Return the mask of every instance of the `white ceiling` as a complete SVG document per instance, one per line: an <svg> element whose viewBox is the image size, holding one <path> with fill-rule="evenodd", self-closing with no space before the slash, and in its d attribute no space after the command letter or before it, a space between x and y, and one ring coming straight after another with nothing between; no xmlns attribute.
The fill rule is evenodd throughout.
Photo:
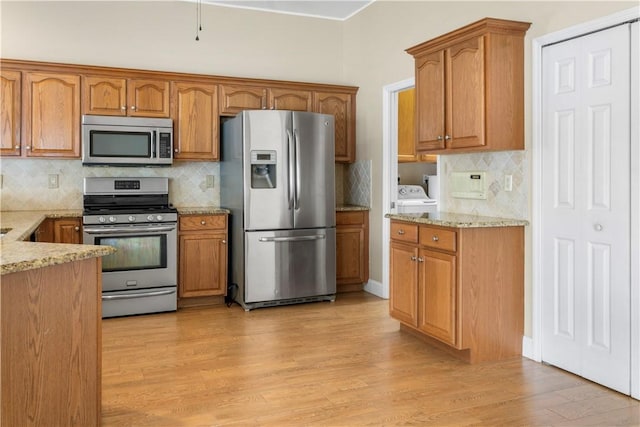
<svg viewBox="0 0 640 427"><path fill-rule="evenodd" d="M285 0L263 1L233 0L201 0L205 3L222 6L258 10L278 13L308 16L336 20L346 20L371 4L375 0L358 1L360 0Z"/></svg>

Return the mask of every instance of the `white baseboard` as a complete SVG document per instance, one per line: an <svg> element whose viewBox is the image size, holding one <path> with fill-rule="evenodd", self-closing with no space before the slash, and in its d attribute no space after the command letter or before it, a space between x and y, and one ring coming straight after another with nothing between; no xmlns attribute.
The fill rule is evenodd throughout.
<svg viewBox="0 0 640 427"><path fill-rule="evenodd" d="M372 280L370 280L365 284L364 289L365 291L377 296L381 298L388 299L388 298L384 296L382 283Z"/></svg>
<svg viewBox="0 0 640 427"><path fill-rule="evenodd" d="M534 349L533 340L531 337L523 336L522 345L522 356L530 359L536 361L540 361L536 359Z"/></svg>

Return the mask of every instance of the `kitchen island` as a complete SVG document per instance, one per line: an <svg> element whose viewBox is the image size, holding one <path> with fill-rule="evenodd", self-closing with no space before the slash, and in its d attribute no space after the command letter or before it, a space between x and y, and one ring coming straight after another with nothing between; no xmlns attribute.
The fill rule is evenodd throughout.
<svg viewBox="0 0 640 427"><path fill-rule="evenodd" d="M24 241L47 218L77 216L77 211L42 212L38 211L0 212L0 225L3 234L0 244L0 343L0 395L1 409L0 424L4 426L59 425L76 425L91 426L100 424L101 391L101 257L115 251L112 247L71 244L36 243Z"/></svg>
<svg viewBox="0 0 640 427"><path fill-rule="evenodd" d="M415 214L386 214L390 220L390 315L401 322L400 328L470 363L508 359L521 356L524 323L524 226L529 225L527 220L488 217L442 212Z"/></svg>

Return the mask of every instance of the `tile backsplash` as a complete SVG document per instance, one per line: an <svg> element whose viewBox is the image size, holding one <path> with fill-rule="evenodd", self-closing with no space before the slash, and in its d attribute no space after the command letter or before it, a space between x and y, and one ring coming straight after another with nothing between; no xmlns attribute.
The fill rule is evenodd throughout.
<svg viewBox="0 0 640 427"><path fill-rule="evenodd" d="M336 164L336 201L337 205L346 204L371 207L371 190L372 186L371 177L371 160L359 160L351 164Z"/></svg>
<svg viewBox="0 0 640 427"><path fill-rule="evenodd" d="M474 214L486 216L528 219L528 188L529 166L528 153L524 151L503 151L439 156L440 168L440 174L445 176L440 179L440 210L450 212ZM487 180L487 200L453 198L447 185L451 180L453 172L466 172L469 171L485 171ZM505 175L512 175L512 191L506 191L504 187Z"/></svg>
<svg viewBox="0 0 640 427"><path fill-rule="evenodd" d="M0 210L9 210L82 209L83 178L100 176L119 177L170 177L169 190L170 202L177 207L199 206L204 207L219 206L219 187L220 183L219 162L176 162L170 167L145 168L117 167L83 167L80 161L70 160L26 159L13 159L1 158L0 171L3 177L2 188L0 192ZM51 174L58 175L58 188L49 188L49 178ZM206 188L206 175L214 175L214 188Z"/></svg>

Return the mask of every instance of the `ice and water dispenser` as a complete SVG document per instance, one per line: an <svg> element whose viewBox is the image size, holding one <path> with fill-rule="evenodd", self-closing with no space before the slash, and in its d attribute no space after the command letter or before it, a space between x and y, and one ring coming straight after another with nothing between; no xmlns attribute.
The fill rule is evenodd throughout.
<svg viewBox="0 0 640 427"><path fill-rule="evenodd" d="M251 188L276 188L276 151L272 150L251 150Z"/></svg>

